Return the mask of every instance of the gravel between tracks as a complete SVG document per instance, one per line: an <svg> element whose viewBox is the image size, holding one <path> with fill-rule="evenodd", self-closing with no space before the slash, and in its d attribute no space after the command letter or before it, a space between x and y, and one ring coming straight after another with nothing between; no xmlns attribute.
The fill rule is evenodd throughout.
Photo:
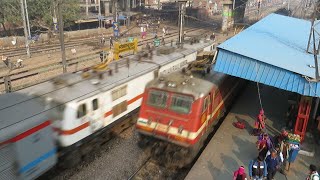
<svg viewBox="0 0 320 180"><path fill-rule="evenodd" d="M106 179L126 179L139 167L144 163L149 156L144 151L137 146L138 137L134 131L134 126L132 126L118 136L114 138L102 146L100 148L97 152L92 152L94 157L91 161L83 161L76 167L72 169L68 169L63 171L52 179L57 180L63 179L78 180L84 180L95 179L99 180Z"/></svg>

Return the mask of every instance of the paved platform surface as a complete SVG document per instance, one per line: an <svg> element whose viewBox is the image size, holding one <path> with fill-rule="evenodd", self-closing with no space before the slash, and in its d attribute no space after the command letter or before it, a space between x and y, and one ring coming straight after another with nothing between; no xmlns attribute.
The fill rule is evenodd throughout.
<svg viewBox="0 0 320 180"><path fill-rule="evenodd" d="M258 137L250 135L254 122L259 110L259 103L256 83L251 82L238 99L220 127L207 146L187 176L185 180L194 180L192 179L203 180L212 179L217 180L232 179L233 173L241 165L245 166L247 174L249 162L258 155L258 152L255 145ZM262 86L260 90L262 98L263 107L267 117L267 127L268 133L272 135L279 132L279 131L285 124L285 114L288 106L287 103L288 92L271 87L266 86ZM291 164L290 170L287 174L287 178L278 172L275 177L276 180L283 180L287 179L292 180L302 180L306 178L308 171L309 163L319 164L320 160L319 155L319 149L317 149L314 157L308 157L299 154L295 162ZM246 124L246 129L241 130L236 128L231 124L238 119Z"/></svg>

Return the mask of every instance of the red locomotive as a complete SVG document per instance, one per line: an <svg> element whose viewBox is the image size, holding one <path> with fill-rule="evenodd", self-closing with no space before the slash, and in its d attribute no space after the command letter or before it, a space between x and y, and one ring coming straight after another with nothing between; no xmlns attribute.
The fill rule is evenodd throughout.
<svg viewBox="0 0 320 180"><path fill-rule="evenodd" d="M212 72L205 77L194 77L191 73L185 72L176 72L168 75L162 76L152 81L147 85L145 90L138 120L137 121L136 128L141 138L140 142L150 142L150 139L162 140L160 144L165 144L162 142L171 142L166 144L166 147L156 147L165 151L155 150L162 154L172 148L168 148L168 146L175 146L170 153L176 154L178 147L180 152L183 148L182 156L185 163L190 163L185 157L189 157L191 161L201 148L204 141L217 123L219 118L222 117L244 83L244 81L240 79L220 73ZM189 153L188 156L184 153Z"/></svg>

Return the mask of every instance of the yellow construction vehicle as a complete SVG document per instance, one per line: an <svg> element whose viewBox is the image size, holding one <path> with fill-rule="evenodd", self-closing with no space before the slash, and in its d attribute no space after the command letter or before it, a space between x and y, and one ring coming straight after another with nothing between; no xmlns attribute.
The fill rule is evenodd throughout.
<svg viewBox="0 0 320 180"><path fill-rule="evenodd" d="M191 62L188 66L188 70L195 72L194 71L200 72L204 75L208 73L210 73L212 66L214 63L214 59L215 53L210 51L204 51L199 53L198 54L196 60L196 61Z"/></svg>

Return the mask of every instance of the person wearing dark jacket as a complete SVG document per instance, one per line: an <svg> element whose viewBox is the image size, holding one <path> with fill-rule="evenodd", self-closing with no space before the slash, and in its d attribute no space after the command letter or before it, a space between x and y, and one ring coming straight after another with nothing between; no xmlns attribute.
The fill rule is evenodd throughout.
<svg viewBox="0 0 320 180"><path fill-rule="evenodd" d="M266 157L267 168L268 174L267 179L270 180L274 179L274 177L277 171L280 167L280 161L281 161L277 154L278 153L274 150L272 150L270 155Z"/></svg>
<svg viewBox="0 0 320 180"><path fill-rule="evenodd" d="M267 176L267 167L266 162L265 162L263 157L261 156L259 156L259 157L255 159L250 161L249 168L249 173L250 179L257 180L261 180Z"/></svg>

